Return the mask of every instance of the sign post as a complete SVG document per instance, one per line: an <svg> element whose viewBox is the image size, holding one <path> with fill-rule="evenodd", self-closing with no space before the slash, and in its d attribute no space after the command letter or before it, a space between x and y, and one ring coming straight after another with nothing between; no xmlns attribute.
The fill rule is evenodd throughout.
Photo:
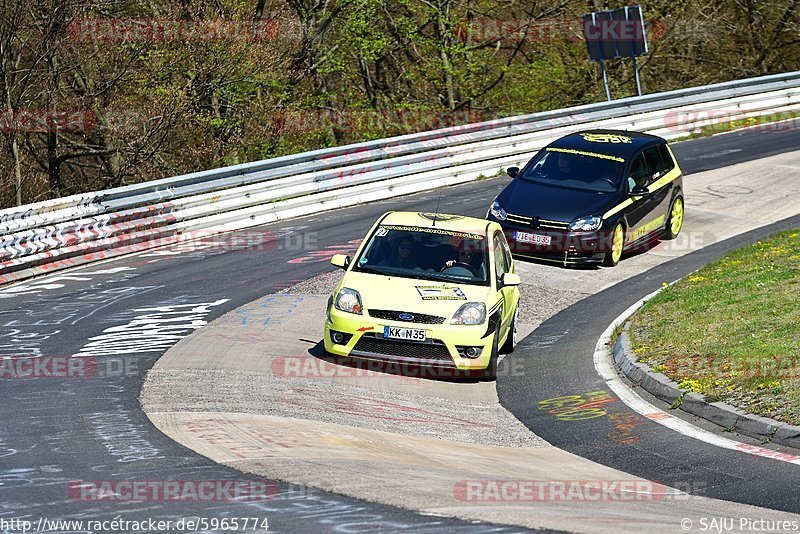
<svg viewBox="0 0 800 534"><path fill-rule="evenodd" d="M603 60L601 59L599 62L604 86L607 99L610 103L611 99L610 91L608 83L607 75Z"/></svg>
<svg viewBox="0 0 800 534"><path fill-rule="evenodd" d="M599 62L607 98L610 102L611 99L606 70L604 64L605 60L632 57L638 96L642 95L636 56L648 54L644 22L640 5L616 9L591 13L582 17L584 35L590 60Z"/></svg>

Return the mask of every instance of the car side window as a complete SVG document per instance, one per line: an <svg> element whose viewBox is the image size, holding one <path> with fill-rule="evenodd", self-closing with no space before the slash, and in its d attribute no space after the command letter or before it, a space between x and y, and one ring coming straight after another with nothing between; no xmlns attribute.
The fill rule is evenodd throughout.
<svg viewBox="0 0 800 534"><path fill-rule="evenodd" d="M647 169L643 155L639 154L634 160L631 166L631 171L629 177L629 189L631 189L635 186L646 186L648 178Z"/></svg>
<svg viewBox="0 0 800 534"><path fill-rule="evenodd" d="M496 275L498 279L505 273L508 272L508 267L504 251L502 245L502 238L499 232L494 233L493 245L495 261Z"/></svg>
<svg viewBox="0 0 800 534"><path fill-rule="evenodd" d="M505 236L501 232L500 237L500 241L502 249L504 255L507 268L507 272L512 272L513 262L512 255Z"/></svg>
<svg viewBox="0 0 800 534"><path fill-rule="evenodd" d="M647 185L664 175L663 168L664 166L662 160L661 155L657 146L646 149L643 154L647 168Z"/></svg>
<svg viewBox="0 0 800 534"><path fill-rule="evenodd" d="M666 145L659 145L658 149L661 156L662 162L661 172L663 173L662 176L672 170L675 166L674 161Z"/></svg>

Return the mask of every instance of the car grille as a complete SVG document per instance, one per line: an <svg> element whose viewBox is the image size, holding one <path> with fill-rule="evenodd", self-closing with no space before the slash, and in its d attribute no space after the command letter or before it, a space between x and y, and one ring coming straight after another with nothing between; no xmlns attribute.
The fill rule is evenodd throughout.
<svg viewBox="0 0 800 534"><path fill-rule="evenodd" d="M428 342L414 342L398 340L391 340L365 334L356 344L352 351L362 353L369 353L379 355L413 358L423 360L441 360L452 361L449 351L443 342L436 340L431 340Z"/></svg>
<svg viewBox="0 0 800 534"><path fill-rule="evenodd" d="M368 312L371 317L380 319L398 321L409 322L423 324L443 324L446 318L437 316L425 314L389 310L369 309ZM413 316L412 320L400 318L400 315L407 313Z"/></svg>
<svg viewBox="0 0 800 534"><path fill-rule="evenodd" d="M516 224L529 226L535 229L537 228L550 229L565 230L569 227L569 222L556 221L508 213L507 216L507 221Z"/></svg>

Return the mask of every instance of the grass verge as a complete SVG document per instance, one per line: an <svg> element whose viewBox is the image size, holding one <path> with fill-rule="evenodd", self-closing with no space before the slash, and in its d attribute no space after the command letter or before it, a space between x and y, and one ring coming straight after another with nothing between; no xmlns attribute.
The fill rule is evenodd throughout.
<svg viewBox="0 0 800 534"><path fill-rule="evenodd" d="M793 229L732 252L664 290L646 304L631 320L631 343L638 358L679 383L682 388L702 394L711 402L720 400L750 412L795 425L800 423L800 232Z"/></svg>

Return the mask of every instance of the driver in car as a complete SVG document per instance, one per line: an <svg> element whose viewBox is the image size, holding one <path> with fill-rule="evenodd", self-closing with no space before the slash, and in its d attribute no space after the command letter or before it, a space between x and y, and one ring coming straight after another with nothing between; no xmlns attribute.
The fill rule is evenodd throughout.
<svg viewBox="0 0 800 534"><path fill-rule="evenodd" d="M539 172L545 171L546 174L562 179L566 179L570 178L574 170L572 167L572 159L571 155L563 152L555 153L550 152L545 163L546 169L539 169Z"/></svg>
<svg viewBox="0 0 800 534"><path fill-rule="evenodd" d="M457 248L457 259L453 259L446 261L442 269L444 270L459 264L465 264L472 268L477 273L480 269L481 257L476 251L477 246L473 243L469 243L466 241L461 241Z"/></svg>

